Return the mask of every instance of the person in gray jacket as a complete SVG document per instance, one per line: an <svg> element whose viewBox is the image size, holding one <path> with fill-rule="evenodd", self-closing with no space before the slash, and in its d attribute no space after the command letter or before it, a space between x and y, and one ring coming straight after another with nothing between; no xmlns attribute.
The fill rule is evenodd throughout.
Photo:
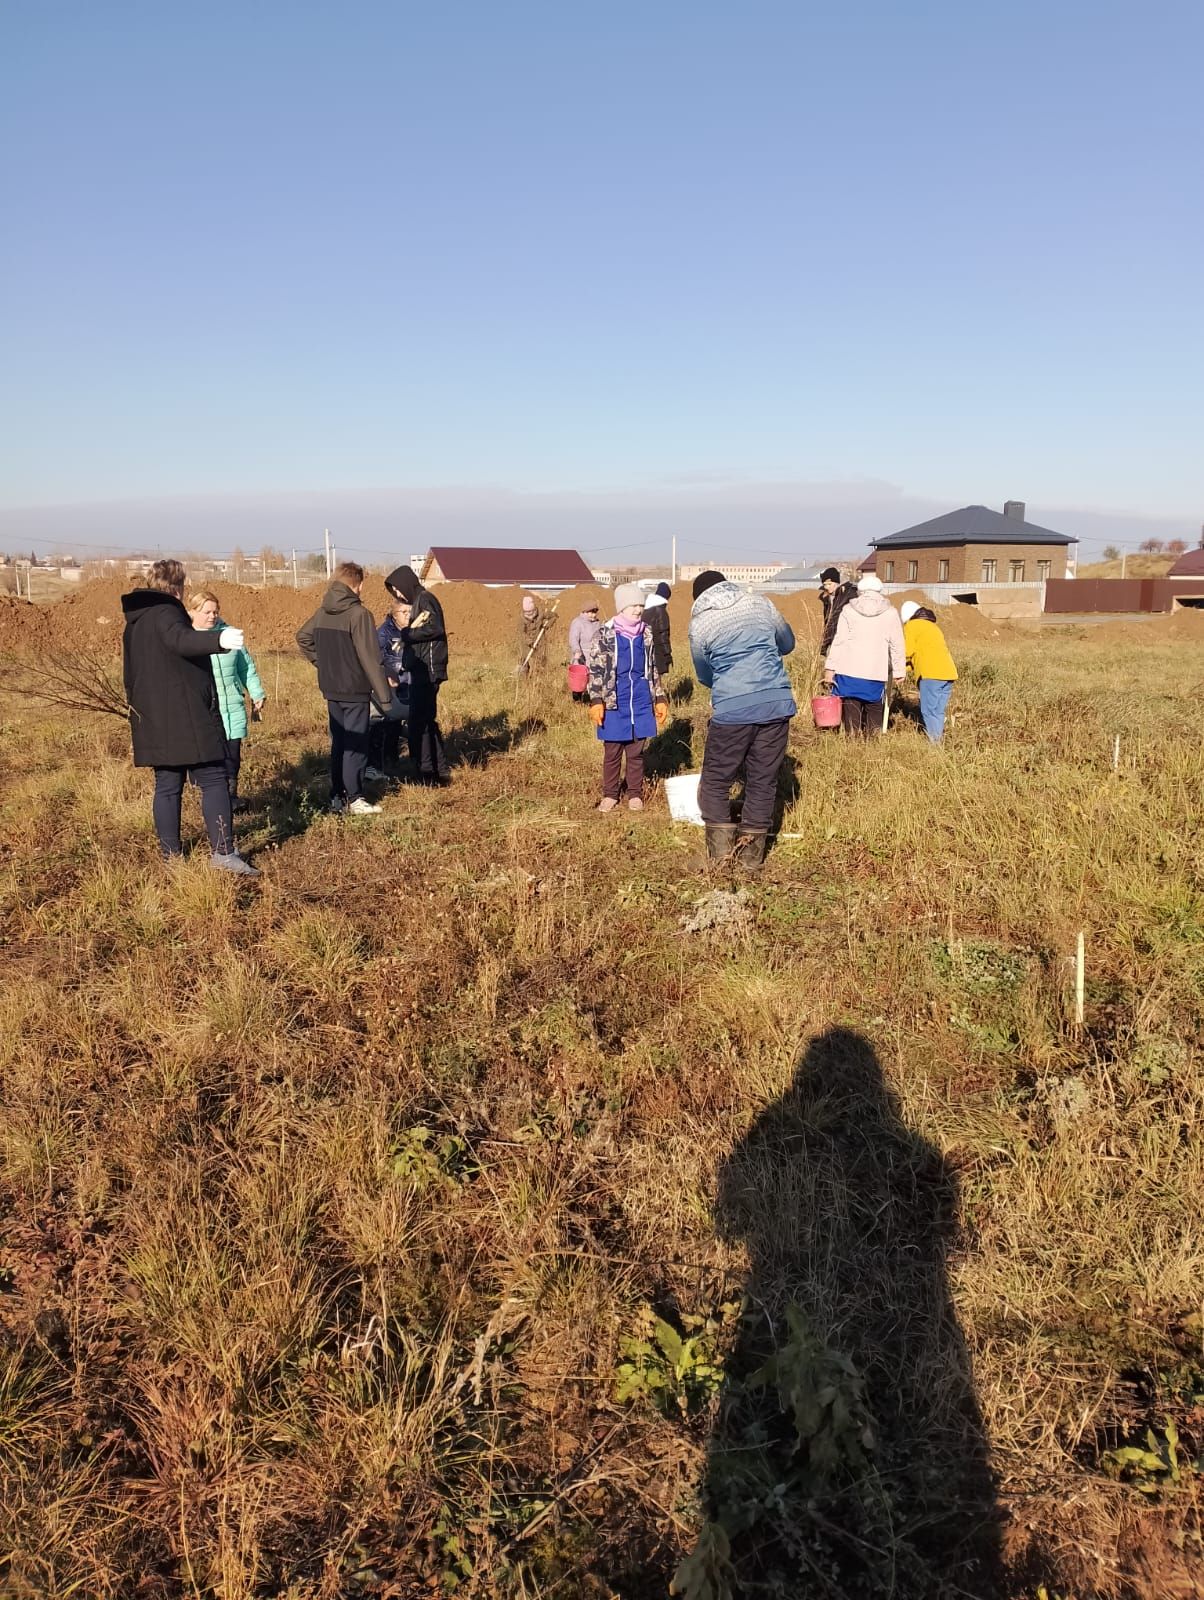
<svg viewBox="0 0 1204 1600"><path fill-rule="evenodd" d="M794 649L795 641L791 628L767 597L749 594L716 571L705 571L695 579L688 641L698 682L712 691L712 716L707 736L699 788L699 805L706 828L707 854L715 861L736 853L743 865L756 872L763 863L772 819L779 770L785 757L790 721L797 709L782 659ZM739 828L731 823L729 793L742 770L745 778L745 796Z"/></svg>

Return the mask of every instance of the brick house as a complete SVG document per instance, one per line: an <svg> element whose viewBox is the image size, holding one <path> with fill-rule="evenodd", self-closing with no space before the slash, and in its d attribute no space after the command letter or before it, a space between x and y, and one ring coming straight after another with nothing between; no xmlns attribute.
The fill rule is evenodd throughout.
<svg viewBox="0 0 1204 1600"><path fill-rule="evenodd" d="M993 584L1033 584L1068 576L1069 550L1078 540L1026 521L1024 502L1008 501L1001 513L980 505L968 506L874 541L876 575L886 584L952 584L978 587Z"/></svg>
<svg viewBox="0 0 1204 1600"><path fill-rule="evenodd" d="M444 582L474 582L492 587L513 585L541 591L557 591L595 582L590 569L576 550L568 549L546 549L440 546L431 548L421 565L420 580L431 587Z"/></svg>

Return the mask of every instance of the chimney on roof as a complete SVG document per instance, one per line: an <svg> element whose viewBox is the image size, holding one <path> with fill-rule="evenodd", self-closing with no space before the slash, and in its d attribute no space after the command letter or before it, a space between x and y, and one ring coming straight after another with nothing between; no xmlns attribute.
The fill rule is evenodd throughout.
<svg viewBox="0 0 1204 1600"><path fill-rule="evenodd" d="M1009 500L1004 503L1003 513L1006 517L1023 522L1025 518L1025 502Z"/></svg>

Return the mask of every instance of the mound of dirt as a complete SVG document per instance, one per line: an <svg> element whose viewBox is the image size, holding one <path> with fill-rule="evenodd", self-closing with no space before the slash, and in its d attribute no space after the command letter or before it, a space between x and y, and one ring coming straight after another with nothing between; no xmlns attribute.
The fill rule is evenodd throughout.
<svg viewBox="0 0 1204 1600"><path fill-rule="evenodd" d="M49 637L48 610L11 594L0 593L0 654L21 652L45 647Z"/></svg>
<svg viewBox="0 0 1204 1600"><path fill-rule="evenodd" d="M131 586L126 582L96 579L48 607L0 594L0 651L62 650L81 645L118 652L123 630L121 597ZM244 629L251 651L293 650L297 628L318 608L327 584L322 580L303 588L254 588L223 582L215 587L225 620ZM516 647L523 590L515 586L492 588L466 582L439 586L452 650ZM974 607L957 605L933 608L948 639L954 644L1018 637L1025 630L1005 620L994 619ZM816 594L809 590L771 598L795 631L798 650L805 654L818 651L823 616ZM551 649L554 661L564 653L569 622L589 601L598 600L603 618L613 615L613 596L598 585L581 585L555 598L556 614ZM678 662L684 660L691 603L690 585L679 582L668 605ZM380 575L369 575L362 598L379 622L391 602ZM1204 636L1204 615L1183 611L1159 626L1178 630L1174 637L1194 638ZM927 603L918 590L890 597L896 606L906 599Z"/></svg>

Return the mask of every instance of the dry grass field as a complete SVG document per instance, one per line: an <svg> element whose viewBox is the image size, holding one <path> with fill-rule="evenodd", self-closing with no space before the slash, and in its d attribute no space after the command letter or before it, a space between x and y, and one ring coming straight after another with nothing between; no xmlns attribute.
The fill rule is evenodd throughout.
<svg viewBox="0 0 1204 1600"><path fill-rule="evenodd" d="M243 842L264 876L245 888L192 859L168 870L153 848L147 775L132 769L121 722L0 703L0 1594L7 1600L319 1600L450 1595L531 1600L771 1597L817 1600L1161 1600L1204 1595L1201 1505L1204 1440L1204 887L1202 634L1152 624L1134 641L1112 629L1012 632L957 647L962 674L946 747L934 751L905 717L869 749L796 725L779 844L743 899L701 899L730 883L699 870L700 831L670 824L659 785L643 815L596 816L597 748L556 673L517 692L506 651L457 643L445 702L456 781L445 791L395 786L375 820L325 816L323 709L306 665L288 654L260 658L270 705L245 748ZM655 772L699 757L707 709L680 664ZM1072 959L1079 930L1086 938L1086 1021L1075 1024Z"/></svg>

